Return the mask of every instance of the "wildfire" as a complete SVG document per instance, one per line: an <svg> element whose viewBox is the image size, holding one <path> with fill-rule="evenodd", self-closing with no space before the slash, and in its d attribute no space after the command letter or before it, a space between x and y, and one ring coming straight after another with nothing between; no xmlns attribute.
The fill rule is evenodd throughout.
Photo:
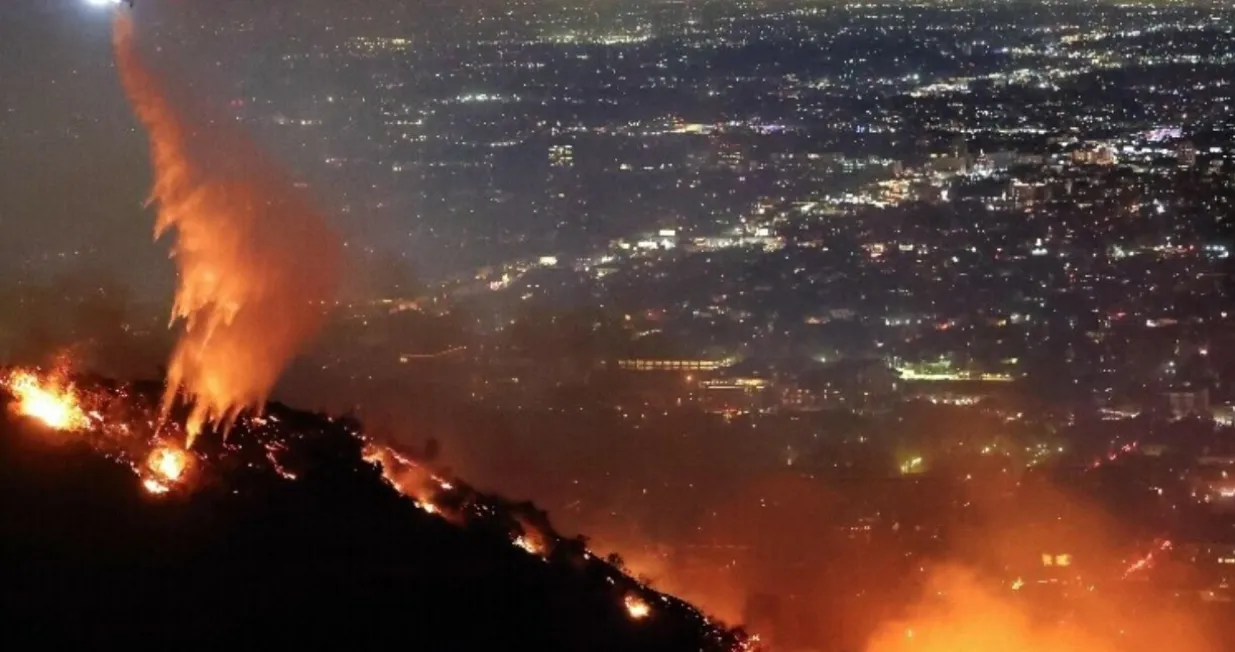
<svg viewBox="0 0 1235 652"><path fill-rule="evenodd" d="M1147 569L1152 568L1156 561L1156 554L1160 553L1164 553L1172 549L1173 545L1170 540L1159 540L1154 542L1154 548L1142 557L1135 560L1128 566L1123 575L1123 579L1127 579L1131 576Z"/></svg>
<svg viewBox="0 0 1235 652"><path fill-rule="evenodd" d="M56 383L41 380L38 375L31 371L19 370L11 373L1 384L8 388L17 398L16 411L20 414L37 420L52 429L63 431L74 431L86 429L91 423L81 404L75 388L71 385L60 387Z"/></svg>
<svg viewBox="0 0 1235 652"><path fill-rule="evenodd" d="M143 488L148 492L154 495L160 495L168 493L171 488L167 485L154 478L148 478L142 481Z"/></svg>
<svg viewBox="0 0 1235 652"><path fill-rule="evenodd" d="M199 118L169 99L161 80L142 62L128 15L116 15L114 46L118 70L134 111L148 133L155 180L150 202L158 205L155 237L174 232L173 254L179 273L172 321L184 327L168 366L168 381L163 408L165 419L178 396L185 396L193 405L186 427L188 448L206 425L219 424L225 433L245 410L259 411L285 366L322 324L325 306L333 299L341 256L341 242L306 200L245 138L222 127L219 121Z"/></svg>
<svg viewBox="0 0 1235 652"><path fill-rule="evenodd" d="M1094 460L1090 466L1092 470L1100 467L1109 462L1113 462L1121 457L1130 453L1138 448L1139 442L1133 441L1107 453L1106 458L1098 458Z"/></svg>
<svg viewBox="0 0 1235 652"><path fill-rule="evenodd" d="M538 543L525 535L518 535L512 542L515 546L524 550L530 554L536 555L538 556L543 554L543 547L538 544Z"/></svg>
<svg viewBox="0 0 1235 652"><path fill-rule="evenodd" d="M58 380L59 374L45 375L30 369L18 369L0 378L0 385L8 389L16 399L14 411L61 432L83 434L89 431L91 444L98 452L125 463L138 475L145 491L157 495L167 493L184 479L192 457L184 450L157 437L145 443L131 423L105 421L99 411L88 411L83 404L82 396L73 384ZM114 395L91 394L91 402L99 405L122 398L124 394Z"/></svg>
<svg viewBox="0 0 1235 652"><path fill-rule="evenodd" d="M182 478L187 466L188 456L184 451L168 447L155 449L148 461L148 468L160 478L170 482L175 482Z"/></svg>
<svg viewBox="0 0 1235 652"><path fill-rule="evenodd" d="M142 485L149 493L157 495L168 493L172 487L184 478L190 459L189 454L184 450L168 445L161 445L151 452L146 462L146 469L149 473L143 480Z"/></svg>
<svg viewBox="0 0 1235 652"><path fill-rule="evenodd" d="M433 499L441 492L454 490L454 486L449 482L434 475L418 462L389 447L368 443L362 453L363 459L379 468L385 481L400 493L411 499L417 507L430 514L437 514L442 512Z"/></svg>
<svg viewBox="0 0 1235 652"><path fill-rule="evenodd" d="M298 475L288 469L280 462L276 453L284 451L286 447L280 444L268 444L266 456L275 472L281 477L286 480L293 481L298 479Z"/></svg>
<svg viewBox="0 0 1235 652"><path fill-rule="evenodd" d="M96 452L134 472L141 487L150 496L158 497L191 489L197 477L210 472L209 468L197 469L198 464L209 466L209 457L198 457L179 440L183 431L178 424L159 421L156 407L140 400L126 388L91 387L84 394L60 375L46 375L27 369L0 375L0 384L15 397L15 410L60 431L75 433ZM551 552L559 549L563 540L535 509L512 506L477 493L465 484L436 473L428 463L367 439L358 431L348 432L365 443L361 456L380 470L383 478L419 509L457 524L484 522L506 526L508 543L547 562ZM222 456L247 451L266 458L271 472L288 481L298 476L281 462L290 450L287 438L295 434L267 426L280 420L275 416L245 420L240 425L247 437L224 443ZM629 591L616 594L631 621L641 621L653 616L648 594L641 595L631 583ZM752 650L757 638L737 638L732 650ZM603 564L585 548L577 552L580 563ZM609 584L618 584L615 576L609 576ZM707 617L695 612L706 623ZM668 605L668 597L659 596Z"/></svg>
<svg viewBox="0 0 1235 652"><path fill-rule="evenodd" d="M650 606L644 599L632 594L626 596L624 600L625 607L630 618L634 620L641 620L647 618L651 612Z"/></svg>

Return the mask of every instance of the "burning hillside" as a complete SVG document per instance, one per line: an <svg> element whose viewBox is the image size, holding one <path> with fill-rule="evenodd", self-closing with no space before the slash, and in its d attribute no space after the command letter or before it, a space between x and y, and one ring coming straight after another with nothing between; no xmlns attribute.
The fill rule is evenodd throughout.
<svg viewBox="0 0 1235 652"><path fill-rule="evenodd" d="M419 459L366 438L359 425L263 404L286 365L319 328L335 295L342 242L302 193L242 135L172 100L162 78L143 61L129 14L118 13L113 42L119 76L150 143L157 236L172 234L178 281L172 320L182 326L164 385L126 385L22 369L0 372L0 400L11 405L0 425L0 449L5 631L50 648L70 636L78 642L207 646L268 644L321 646L328 640L350 648L401 645L423 649L656 650L736 650L753 646L741 633L728 631L680 600L653 590L591 553L582 539L563 539L536 508L481 493Z"/></svg>
<svg viewBox="0 0 1235 652"><path fill-rule="evenodd" d="M4 608L20 634L51 641L67 635L90 641L220 644L261 641L310 644L327 635L362 646L407 642L424 649L489 649L499 647L576 650L738 650L754 646L742 634L724 629L686 603L645 586L590 552L585 541L559 537L536 507L483 494L410 455L367 439L358 423L271 406L264 416L240 419L227 439L205 435L191 451L181 447L188 408L176 407L167 421L160 421L160 385L123 385L18 369L0 374L1 395L10 406L0 428L0 495L4 495Z"/></svg>

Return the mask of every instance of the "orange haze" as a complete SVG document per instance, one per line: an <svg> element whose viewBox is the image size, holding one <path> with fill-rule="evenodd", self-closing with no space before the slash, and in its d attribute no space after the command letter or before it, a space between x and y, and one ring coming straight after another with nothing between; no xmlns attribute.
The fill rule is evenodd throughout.
<svg viewBox="0 0 1235 652"><path fill-rule="evenodd" d="M1097 595L1076 604L1068 620L1038 616L1006 586L981 579L979 575L961 566L939 568L930 578L922 599L906 620L886 625L871 641L865 652L976 652L990 650L1013 652L1151 652L1159 650L1175 650L1181 652L1215 652L1195 622L1186 614L1168 610L1155 609L1139 614L1134 627L1113 632L1108 631L1112 623L1126 622L1134 607L1125 597Z"/></svg>

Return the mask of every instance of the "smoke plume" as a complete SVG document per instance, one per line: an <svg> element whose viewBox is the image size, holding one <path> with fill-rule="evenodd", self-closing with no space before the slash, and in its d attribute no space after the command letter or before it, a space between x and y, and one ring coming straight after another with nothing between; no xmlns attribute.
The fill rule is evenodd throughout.
<svg viewBox="0 0 1235 652"><path fill-rule="evenodd" d="M131 19L122 15L115 20L114 47L119 72L134 111L148 133L155 178L150 202L157 205L156 239L169 232L176 234L171 254L178 267L178 285L171 321L182 323L182 333L169 362L164 412L183 394L193 406L189 421L190 443L205 424L216 423L226 429L243 410L263 405L279 376L303 344L317 332L335 292L341 257L338 237L280 171L247 140L218 121L196 119L170 99L161 81L143 62L135 44Z"/></svg>

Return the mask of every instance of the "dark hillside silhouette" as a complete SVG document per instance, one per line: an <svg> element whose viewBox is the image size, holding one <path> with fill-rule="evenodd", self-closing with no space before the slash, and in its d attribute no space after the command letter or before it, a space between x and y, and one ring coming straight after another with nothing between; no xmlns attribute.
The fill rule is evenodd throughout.
<svg viewBox="0 0 1235 652"><path fill-rule="evenodd" d="M6 640L47 649L70 643L114 643L145 648L219 648L223 646L302 648L454 650L728 650L737 647L741 637L709 623L689 605L644 587L586 551L583 541L557 539L544 560L510 544L510 525L519 521L547 529L545 517L528 504L514 504L464 488L454 494L494 515L456 525L422 511L386 484L378 468L361 458L362 441L353 434L356 425L272 405L281 432L288 435L288 462L300 477L290 482L270 472L243 426L230 435L236 450L217 456L218 440L204 438L201 453L211 460L189 490L158 497L145 494L130 471L79 442L90 437L51 432L6 412L0 423L0 603ZM652 605L649 617L632 620L623 603L628 595L638 595Z"/></svg>

